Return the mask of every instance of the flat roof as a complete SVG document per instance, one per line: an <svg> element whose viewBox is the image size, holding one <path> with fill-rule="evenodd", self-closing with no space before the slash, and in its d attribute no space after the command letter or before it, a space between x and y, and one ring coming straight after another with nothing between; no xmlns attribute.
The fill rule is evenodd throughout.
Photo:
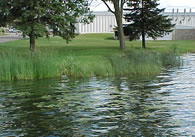
<svg viewBox="0 0 195 137"><path fill-rule="evenodd" d="M175 12L174 13L172 12L163 12L164 15L173 16L182 16L186 15L187 16L195 16L195 12L190 12L192 13L188 12L184 13L185 12L177 12L179 13ZM93 11L92 13L95 15L100 15L113 16L114 14L110 12L106 11L108 12L104 11Z"/></svg>

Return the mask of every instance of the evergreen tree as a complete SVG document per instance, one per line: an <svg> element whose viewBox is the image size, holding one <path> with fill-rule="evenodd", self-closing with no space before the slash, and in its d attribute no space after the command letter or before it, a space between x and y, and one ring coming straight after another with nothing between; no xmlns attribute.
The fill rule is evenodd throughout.
<svg viewBox="0 0 195 137"><path fill-rule="evenodd" d="M159 5L158 0L133 0L128 2L128 8L124 10L127 11L127 14L125 15L125 19L130 22L129 27L133 29L135 33L133 34L137 35L142 36L142 47L145 48L146 48L145 41L145 37L151 37L154 39L158 38L156 37L161 37L165 35L165 33L168 33L172 31L172 28L175 26L171 23L171 19L161 13L166 9L159 9L158 6Z"/></svg>
<svg viewBox="0 0 195 137"><path fill-rule="evenodd" d="M93 16L82 16L85 15L90 14L88 10L88 4L87 0L0 0L0 25L4 25L8 24L22 31L24 35L25 35L29 36L30 40L30 50L34 52L35 46L35 40L39 37L47 35L48 37L49 29L53 30L53 34L56 35L60 36L66 40L67 42L74 38L75 34L74 32L75 26L74 24L80 21L85 21L89 19Z"/></svg>

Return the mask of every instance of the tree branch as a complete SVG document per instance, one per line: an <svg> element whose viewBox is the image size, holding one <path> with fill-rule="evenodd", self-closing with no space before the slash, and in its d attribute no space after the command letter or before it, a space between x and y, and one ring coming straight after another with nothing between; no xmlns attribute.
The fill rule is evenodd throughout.
<svg viewBox="0 0 195 137"><path fill-rule="evenodd" d="M107 7L111 13L115 14L115 13L109 6L106 2L107 1L103 0L102 1Z"/></svg>
<svg viewBox="0 0 195 137"><path fill-rule="evenodd" d="M123 0L122 4L122 8L124 5L127 1L128 0Z"/></svg>
<svg viewBox="0 0 195 137"><path fill-rule="evenodd" d="M123 15L123 8L124 4L122 4L126 1L125 0L121 0L120 7L121 5L121 10L120 8L121 12L122 17Z"/></svg>

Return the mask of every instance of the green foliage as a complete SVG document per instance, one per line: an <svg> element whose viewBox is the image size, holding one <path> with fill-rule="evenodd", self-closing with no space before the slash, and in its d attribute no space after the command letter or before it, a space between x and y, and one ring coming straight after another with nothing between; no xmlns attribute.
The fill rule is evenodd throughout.
<svg viewBox="0 0 195 137"><path fill-rule="evenodd" d="M22 0L18 1L8 0L0 0L0 25L4 25L9 24L15 27L23 32L24 34L29 36L32 42L33 41L39 37L46 35L48 36L49 30L51 29L54 35L56 35L60 36L66 40L67 42L74 38L75 34L74 35L75 24L79 22L83 22L90 21L92 18L91 14L88 10L88 2L85 0L68 0L64 1L60 0L54 0L50 1L46 0ZM33 49L35 45L35 42L30 43L32 47ZM82 16L85 14L87 16Z"/></svg>
<svg viewBox="0 0 195 137"><path fill-rule="evenodd" d="M72 55L58 56L58 55L57 51L53 50L49 52L46 53L42 52L37 52L32 55L28 54L20 54L11 50L8 52L0 53L0 80L12 80L25 79L23 80L32 79L39 79L50 78L59 77L62 75L66 75L70 77L81 77L102 76L109 76L113 75L111 70L112 68L108 61L105 60L100 58L98 59L92 60L89 58L84 59L86 60L79 60L76 56Z"/></svg>
<svg viewBox="0 0 195 137"><path fill-rule="evenodd" d="M125 10L129 12L125 15L125 19L130 22L131 22L129 25L129 29L134 31L135 35L139 35L140 37L142 34L142 39L144 42L145 45L145 37L151 37L154 39L158 38L156 37L161 37L165 35L167 33L171 32L174 26L171 22L171 19L161 13L165 10L163 9L159 9L158 6L159 5L158 0L135 0L133 1L129 1L128 6L129 8Z"/></svg>
<svg viewBox="0 0 195 137"><path fill-rule="evenodd" d="M176 46L174 45L170 48L171 49L163 54L161 54L161 59L164 61L162 63L164 67L169 68L170 67L174 67L178 66L182 64L182 60L180 58L178 50Z"/></svg>
<svg viewBox="0 0 195 137"><path fill-rule="evenodd" d="M122 76L136 76L134 75L143 76L150 76L159 74L161 72L162 68L178 66L180 65L180 60L175 53L171 50L167 52L158 52L151 50L144 50L138 49L140 50L135 49L130 51L129 51L119 56L111 56L107 57L110 61L114 70L115 74L115 75Z"/></svg>
<svg viewBox="0 0 195 137"><path fill-rule="evenodd" d="M162 68L172 67L180 65L180 59L178 56L184 53L189 52L195 52L194 41L148 41L148 49L144 50L140 49L141 41L133 41L131 42L127 41L127 50L121 51L117 46L118 42L111 39L112 34L84 34L76 37L72 42L68 44L64 42L64 40L58 37L54 37L49 39L39 38L37 41L37 50L33 55L29 55L27 46L29 41L27 39L15 41L4 43L0 43L0 80L29 79L33 79L50 78L59 77L62 75L66 75L70 77L74 77L113 76L146 76L157 75L161 72Z"/></svg>
<svg viewBox="0 0 195 137"><path fill-rule="evenodd" d="M47 41L42 39L39 43L43 46L37 50L33 55L28 54L25 48L25 44L23 43L24 47L21 47L21 45L14 49L9 49L17 42L10 42L2 45L5 46L0 45L1 50L0 55L0 81L4 80L33 79L38 79L60 77L61 75L65 75L69 77L78 77L76 78L99 76L103 77L112 76L151 76L159 74L161 72L162 68L174 66L179 66L179 59L175 53L175 48L170 48L162 52L150 49L144 50L133 48L127 51L122 52L117 48L113 51L113 47L109 48L104 45L98 45L86 47L81 41L94 41L93 44L97 43L95 37L97 35L87 39L84 35L77 38L79 45L75 39L75 45L70 46L64 46L62 40L58 38L54 38L48 41L50 44L57 43L57 46L51 46L47 45ZM117 42L113 40L105 40L100 44L105 44L105 42ZM98 38L97 39L98 41L103 38L97 33ZM26 40L18 41L19 42L23 42ZM47 46L43 45L46 44Z"/></svg>
<svg viewBox="0 0 195 137"><path fill-rule="evenodd" d="M0 54L0 69L1 67L0 74L0 79L3 80L8 80L27 79L35 79L35 78L39 79L44 78L48 78L60 76L59 70L55 68L57 68L57 59L57 58L53 58L52 55L40 53L37 53L32 56L29 54L19 54L11 50L10 51L6 53L6 52Z"/></svg>

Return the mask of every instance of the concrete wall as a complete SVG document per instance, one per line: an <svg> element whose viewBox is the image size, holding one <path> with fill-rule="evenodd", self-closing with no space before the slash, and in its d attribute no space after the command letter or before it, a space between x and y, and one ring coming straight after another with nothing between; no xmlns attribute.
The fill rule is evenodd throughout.
<svg viewBox="0 0 195 137"><path fill-rule="evenodd" d="M171 32L172 33L168 33L163 36L165 37L159 37L155 40L173 40L173 33ZM146 40L153 40L150 36L149 38L147 37L146 37ZM141 40L141 37L140 38Z"/></svg>
<svg viewBox="0 0 195 137"><path fill-rule="evenodd" d="M173 40L195 40L195 29L176 29L174 33Z"/></svg>

